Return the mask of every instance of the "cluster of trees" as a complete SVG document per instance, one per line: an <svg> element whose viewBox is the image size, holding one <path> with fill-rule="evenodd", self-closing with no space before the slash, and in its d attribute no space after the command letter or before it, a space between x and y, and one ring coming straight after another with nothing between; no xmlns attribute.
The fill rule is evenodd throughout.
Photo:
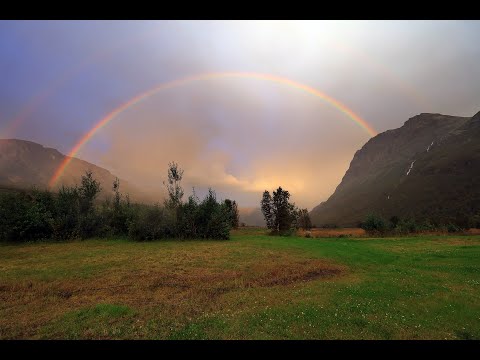
<svg viewBox="0 0 480 360"><path fill-rule="evenodd" d="M121 194L119 179L114 180L112 189L114 198L108 198L101 202L97 199L101 190L100 183L94 179L90 171L83 175L79 186L63 187L56 193L46 190L33 189L29 191L6 192L0 195L0 241L31 241L45 239L68 240L66 239L118 236L127 236L132 239L142 241L171 238L218 239L229 239L230 229L239 227L239 214L236 202L229 199L222 202L217 201L215 193L211 188L201 202L194 193L185 203L183 199L184 192L180 184L184 172L175 163L169 163L168 180L165 184L169 195L163 204L148 205L131 203L128 195Z"/></svg>
<svg viewBox="0 0 480 360"><path fill-rule="evenodd" d="M381 216L373 214L369 214L366 218L367 219L358 225L368 233L381 235L392 234L401 235L428 231L451 232L460 232L467 228L480 226L480 216L478 219L478 223L475 223L476 219L475 217L469 226L463 227L451 222L444 224L428 220L420 221L410 218L401 219L397 216L393 216L387 220Z"/></svg>
<svg viewBox="0 0 480 360"><path fill-rule="evenodd" d="M180 185L183 173L176 163L169 163L168 180L165 184L169 195L163 206L159 204L153 206L139 205L133 213L135 217L130 221L129 236L135 240L152 240L165 238L200 239L229 239L230 228L238 228L239 220L239 214L236 202L228 199L222 202L217 201L215 192L210 188L204 199L200 201L193 188L193 193L186 202L183 202L184 191Z"/></svg>
<svg viewBox="0 0 480 360"><path fill-rule="evenodd" d="M77 187L62 187L56 194L46 190L41 190L34 188L30 191L18 191L3 193L0 197L0 239L8 241L26 241L53 238L61 240L78 237L85 238L95 235L101 227L101 218L95 211L94 201L100 189L99 183L92 177L92 173L88 172L81 180L81 185Z"/></svg>
<svg viewBox="0 0 480 360"><path fill-rule="evenodd" d="M300 209L293 203L289 203L290 193L280 187L275 191L273 191L273 196L265 189L261 202L261 210L264 216L267 228L270 229L272 234L289 234L294 230L299 228L308 229L312 227L309 215L307 209Z"/></svg>

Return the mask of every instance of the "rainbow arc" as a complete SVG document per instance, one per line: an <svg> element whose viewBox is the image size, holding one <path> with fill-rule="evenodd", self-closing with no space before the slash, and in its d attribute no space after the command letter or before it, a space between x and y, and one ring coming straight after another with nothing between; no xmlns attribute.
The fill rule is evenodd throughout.
<svg viewBox="0 0 480 360"><path fill-rule="evenodd" d="M135 96L112 111L94 125L74 146L56 170L49 183L50 187L54 187L68 165L86 143L102 128L124 111L138 103L162 91L195 82L209 80L225 78L243 78L258 79L286 85L303 91L321 99L334 107L344 114L372 137L378 134L373 127L352 110L338 100L319 90L308 85L300 83L285 77L269 74L250 72L221 72L219 73L206 73L183 78L163 83L155 87Z"/></svg>

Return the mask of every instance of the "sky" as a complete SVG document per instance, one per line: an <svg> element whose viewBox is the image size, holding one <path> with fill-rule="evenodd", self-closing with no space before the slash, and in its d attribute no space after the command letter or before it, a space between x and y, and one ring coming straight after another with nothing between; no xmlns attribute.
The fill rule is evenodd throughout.
<svg viewBox="0 0 480 360"><path fill-rule="evenodd" d="M219 197L235 199L241 207L258 207L264 190L274 191L279 185L290 191L296 205L310 209L329 197L340 182L354 155L374 134L354 119L361 119L377 133L402 126L405 121L419 113L438 113L460 116L472 116L480 110L480 21L200 21L0 21L0 138L15 138L33 141L67 154L100 121L117 109L113 117L81 146L75 156L106 168L119 177L147 190L157 191L163 187L169 161L177 161L184 170L183 185L188 196L193 186L200 197L211 186ZM130 101L156 88L138 101Z"/></svg>

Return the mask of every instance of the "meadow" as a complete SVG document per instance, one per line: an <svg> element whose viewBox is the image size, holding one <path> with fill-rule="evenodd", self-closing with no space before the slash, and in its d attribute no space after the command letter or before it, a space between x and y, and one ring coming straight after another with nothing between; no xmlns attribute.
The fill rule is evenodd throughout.
<svg viewBox="0 0 480 360"><path fill-rule="evenodd" d="M83 241L0 244L0 339L480 339L480 235L435 235L379 238L359 237L323 237L317 238L269 236L264 229L247 229L232 230L230 240L206 240L135 242L124 239L92 239Z"/></svg>

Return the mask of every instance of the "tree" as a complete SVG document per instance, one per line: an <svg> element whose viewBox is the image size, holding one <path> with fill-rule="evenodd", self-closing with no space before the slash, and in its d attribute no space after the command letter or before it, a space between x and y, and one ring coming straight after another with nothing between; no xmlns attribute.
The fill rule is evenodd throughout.
<svg viewBox="0 0 480 360"><path fill-rule="evenodd" d="M169 195L169 199L165 202L168 207L176 208L180 205L184 192L181 186L180 187L180 182L182 179L184 171L180 168L176 162L169 163L168 176L168 182L163 184L166 186Z"/></svg>
<svg viewBox="0 0 480 360"><path fill-rule="evenodd" d="M119 211L119 210L121 203L121 195L119 190L120 186L120 182L118 178L115 178L114 182L113 183L113 187L112 189L115 195L114 203L114 207L115 211Z"/></svg>
<svg viewBox="0 0 480 360"><path fill-rule="evenodd" d="M288 201L290 196L289 192L280 187L275 191L273 191L273 203L274 225L274 229L281 232L289 230L291 226L293 220L292 211L293 210Z"/></svg>
<svg viewBox="0 0 480 360"><path fill-rule="evenodd" d="M78 189L79 196L80 200L80 213L85 214L91 212L93 208L93 203L95 199L101 190L101 187L99 182L93 178L92 171L88 170L81 178L81 185Z"/></svg>
<svg viewBox="0 0 480 360"><path fill-rule="evenodd" d="M294 203L289 203L288 206L291 219L291 223L290 228L298 229L300 226L300 209L297 207L296 207Z"/></svg>
<svg viewBox="0 0 480 360"><path fill-rule="evenodd" d="M261 203L261 209L265 219L268 228L275 232L283 233L290 230L293 227L297 227L298 215L299 212L297 207L293 204L289 202L290 193L280 187L275 191L273 191L273 198L267 190L264 191Z"/></svg>
<svg viewBox="0 0 480 360"><path fill-rule="evenodd" d="M79 213L80 217L79 226L79 232L81 237L84 238L92 237L96 232L99 225L99 220L95 213L94 201L101 190L100 183L93 178L92 172L89 169L81 179L81 184L78 189L79 199Z"/></svg>
<svg viewBox="0 0 480 360"><path fill-rule="evenodd" d="M305 209L300 209L299 211L299 215L298 226L305 230L310 230L312 227L311 221L309 215L308 211L305 207Z"/></svg>
<svg viewBox="0 0 480 360"><path fill-rule="evenodd" d="M123 196L120 192L120 182L118 178L116 178L113 183L112 189L114 193L114 199L113 204L112 211L107 211L108 216L111 229L115 235L122 235L128 233L128 223L131 217L130 198L129 200L128 193L125 197L125 200L122 200ZM107 210L110 206L106 202Z"/></svg>
<svg viewBox="0 0 480 360"><path fill-rule="evenodd" d="M274 217L272 208L273 206L273 202L272 198L270 194L267 190L265 190L261 201L261 210L264 216L266 223L268 229L274 229Z"/></svg>
<svg viewBox="0 0 480 360"><path fill-rule="evenodd" d="M75 238L79 232L79 214L80 210L79 203L79 192L77 187L66 187L62 185L57 194L55 203L56 209L56 215L53 222L54 234L53 234L55 238L65 240Z"/></svg>
<svg viewBox="0 0 480 360"><path fill-rule="evenodd" d="M168 178L167 183L164 182L168 192L168 198L164 202L166 210L165 215L168 231L168 237L177 237L181 231L179 228L179 220L182 204L182 200L184 193L183 189L180 184L184 172L177 163L173 162L168 164Z"/></svg>
<svg viewBox="0 0 480 360"><path fill-rule="evenodd" d="M230 219L231 227L235 229L239 228L239 214L238 207L236 201L233 201L229 199L225 199L224 203L227 208L230 215Z"/></svg>
<svg viewBox="0 0 480 360"><path fill-rule="evenodd" d="M231 226L230 212L225 204L217 202L215 192L210 187L206 196L198 206L198 210L196 211L197 235L202 238L219 239L228 239Z"/></svg>
<svg viewBox="0 0 480 360"><path fill-rule="evenodd" d="M232 228L237 229L238 229L239 225L239 212L237 204L235 200L234 199L232 206Z"/></svg>

